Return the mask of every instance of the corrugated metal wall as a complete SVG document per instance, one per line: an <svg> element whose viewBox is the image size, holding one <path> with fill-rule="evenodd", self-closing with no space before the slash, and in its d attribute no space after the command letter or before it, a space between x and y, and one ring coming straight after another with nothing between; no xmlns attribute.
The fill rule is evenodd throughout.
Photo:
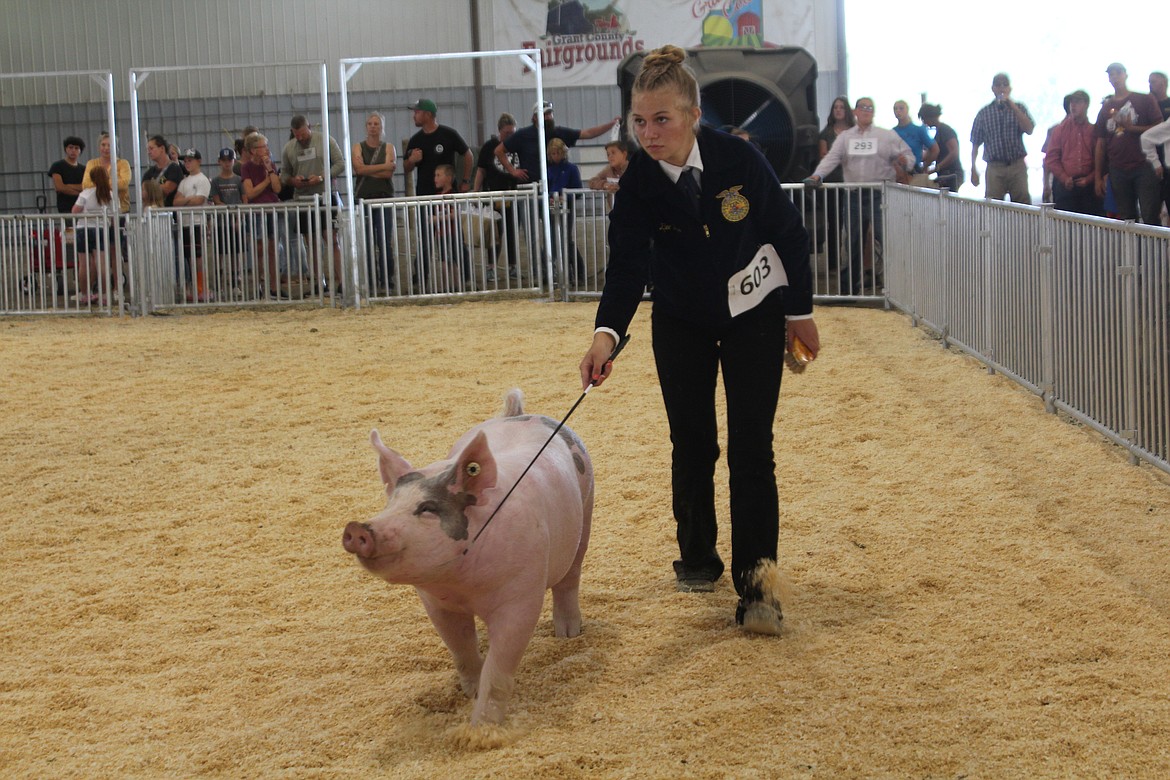
<svg viewBox="0 0 1170 780"><path fill-rule="evenodd" d="M119 90L126 90L126 75L131 68L315 61L328 63L331 88L337 89L336 63L340 58L471 50L472 34L469 23L469 0L428 0L416 3L381 0L198 0L194 2L145 2L141 0L93 0L75 4L3 0L4 25L0 30L0 73L36 73L100 69L114 72ZM257 73L246 67L222 71L195 71L170 76L165 90L173 98L189 98L314 92L317 88L316 75L304 69ZM467 62L445 61L402 66L376 74L359 74L350 88L356 90L425 84L456 86L472 84L471 67ZM0 106L93 101L93 91L79 86L74 80L42 79L0 82Z"/></svg>

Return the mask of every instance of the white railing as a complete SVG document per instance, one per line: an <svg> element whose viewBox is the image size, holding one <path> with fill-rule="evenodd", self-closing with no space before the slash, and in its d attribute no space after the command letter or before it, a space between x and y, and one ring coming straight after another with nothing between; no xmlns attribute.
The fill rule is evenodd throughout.
<svg viewBox="0 0 1170 780"><path fill-rule="evenodd" d="M1042 397L1049 411L1063 411L1128 450L1132 458L1145 460L1161 469L1170 470L1170 230L1060 212L1048 207L1019 206L993 201L978 201L922 190L891 186L887 191L887 231L888 274L885 281L887 300L951 344Z"/></svg>
<svg viewBox="0 0 1170 780"><path fill-rule="evenodd" d="M360 204L355 231L357 241L358 273L364 295L372 299L407 297L428 297L522 291L540 294L546 287L546 268L539 251L538 189L532 185L508 192L479 192L366 201Z"/></svg>

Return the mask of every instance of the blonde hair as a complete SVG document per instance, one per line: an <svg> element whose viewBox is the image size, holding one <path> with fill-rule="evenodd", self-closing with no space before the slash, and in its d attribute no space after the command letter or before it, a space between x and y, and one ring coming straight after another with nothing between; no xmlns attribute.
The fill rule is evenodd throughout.
<svg viewBox="0 0 1170 780"><path fill-rule="evenodd" d="M632 87L632 94L668 89L677 94L680 99L680 108L687 111L700 105L699 89L697 80L692 70L685 64L686 52L679 47L669 44L653 50L645 56L641 69Z"/></svg>
<svg viewBox="0 0 1170 780"><path fill-rule="evenodd" d="M143 183L145 205L149 207L161 207L165 205L165 197L160 184L156 179L149 179Z"/></svg>
<svg viewBox="0 0 1170 780"><path fill-rule="evenodd" d="M260 145L268 145L268 139L263 135L257 132L254 132L246 137L245 141L245 145L248 151L250 152Z"/></svg>
<svg viewBox="0 0 1170 780"><path fill-rule="evenodd" d="M547 153L550 154L554 151L559 151L567 157L568 148L564 141L560 138L554 138L547 144Z"/></svg>

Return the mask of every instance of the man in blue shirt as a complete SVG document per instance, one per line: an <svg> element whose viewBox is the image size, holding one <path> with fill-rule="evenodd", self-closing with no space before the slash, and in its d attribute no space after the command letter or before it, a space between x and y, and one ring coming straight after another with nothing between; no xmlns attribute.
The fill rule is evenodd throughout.
<svg viewBox="0 0 1170 780"><path fill-rule="evenodd" d="M923 173L929 165L938 158L939 148L936 142L932 139L928 130L923 126L912 123L908 104L902 100L898 100L893 108L897 123L893 129L911 149L915 156L915 173Z"/></svg>

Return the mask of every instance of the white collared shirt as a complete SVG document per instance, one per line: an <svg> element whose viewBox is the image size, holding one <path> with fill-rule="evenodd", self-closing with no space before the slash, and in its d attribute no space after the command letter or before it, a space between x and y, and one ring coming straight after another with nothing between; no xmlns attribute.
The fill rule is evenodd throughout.
<svg viewBox="0 0 1170 780"><path fill-rule="evenodd" d="M676 184L683 172L689 168L697 169L696 180L701 184L701 176L703 169L703 164L696 137L692 146L686 162L683 166L677 166L663 160L658 160L659 164L664 172L672 182Z"/></svg>

